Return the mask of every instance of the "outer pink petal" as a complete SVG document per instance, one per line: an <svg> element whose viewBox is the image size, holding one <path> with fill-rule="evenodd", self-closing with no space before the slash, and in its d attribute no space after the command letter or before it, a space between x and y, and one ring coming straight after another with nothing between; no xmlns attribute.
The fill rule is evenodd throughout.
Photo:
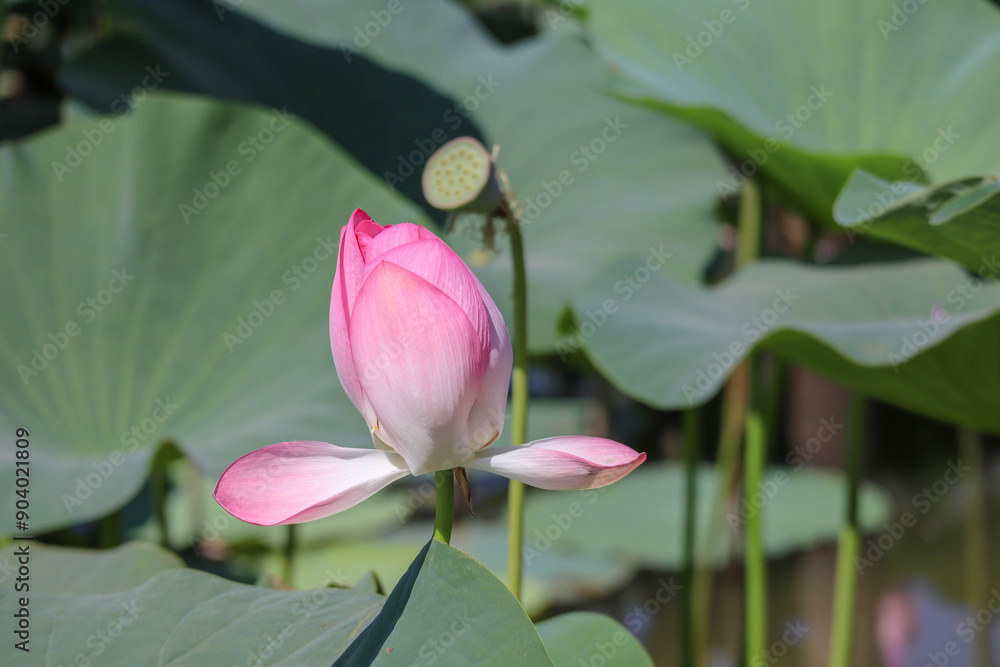
<svg viewBox="0 0 1000 667"><path fill-rule="evenodd" d="M480 391L470 417L469 430L473 443L473 448L477 450L492 444L502 432L504 424L509 386L512 370L512 347L510 337L501 313L486 290L475 276L473 276L488 314L490 333L490 358Z"/></svg>
<svg viewBox="0 0 1000 667"><path fill-rule="evenodd" d="M266 526L299 523L324 517L349 508L365 499L395 480L409 474L402 457L392 452L354 448L344 448L321 442L309 441L294 441L262 447L238 459L226 469L215 488L214 497L221 506L234 516L249 523Z"/></svg>
<svg viewBox="0 0 1000 667"><path fill-rule="evenodd" d="M552 490L573 490L599 488L620 480L645 460L645 453L639 453L622 444L602 438L579 436L560 436L532 442L521 446L491 448L478 452L474 461L466 466L491 472L520 481L535 487Z"/></svg>
<svg viewBox="0 0 1000 667"><path fill-rule="evenodd" d="M343 387L350 400L365 417L370 427L374 426L373 415L367 414L361 388L349 338L350 313L362 283L364 264L356 238L356 227L362 224L372 224L368 215L362 209L357 209L341 232L336 271L332 290L330 314L330 334L332 351L338 376Z"/></svg>
<svg viewBox="0 0 1000 667"><path fill-rule="evenodd" d="M414 475L461 465L473 456L466 430L470 410L480 388L488 356L487 351L464 311L449 297L426 280L403 268L382 260L365 281L352 314L351 340L364 394L377 414L380 438L402 454Z"/></svg>
<svg viewBox="0 0 1000 667"><path fill-rule="evenodd" d="M490 345L490 324L489 315L480 290L478 281L467 266L452 249L439 239L435 237L430 239L416 241L397 246L379 255L377 259L366 264L363 282L381 261L390 262L419 276L446 294L461 307L475 328L482 341L484 349ZM436 319L438 314L431 312L420 316Z"/></svg>

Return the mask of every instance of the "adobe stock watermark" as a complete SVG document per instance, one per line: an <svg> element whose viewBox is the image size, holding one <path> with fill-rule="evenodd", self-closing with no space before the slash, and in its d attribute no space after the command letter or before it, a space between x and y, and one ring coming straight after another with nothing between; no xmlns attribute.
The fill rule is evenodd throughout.
<svg viewBox="0 0 1000 667"><path fill-rule="evenodd" d="M104 628L100 629L88 636L84 643L90 651L85 653L81 653L76 656L72 664L81 667L85 667L92 664L93 659L103 654L124 632L130 626L135 622L141 612L145 611L145 607L138 607L136 600L133 598L127 602L121 601L120 606L124 609L117 618L109 622Z"/></svg>
<svg viewBox="0 0 1000 667"><path fill-rule="evenodd" d="M672 55L673 60L679 72L683 73L684 67L692 64L723 35L727 26L732 25L739 15L731 9L727 8L721 10L717 17L704 20L700 23L705 29L699 32L694 36L687 36L687 46L683 53L675 50ZM751 5L751 0L731 0L740 12L745 11Z"/></svg>
<svg viewBox="0 0 1000 667"><path fill-rule="evenodd" d="M785 629L780 639L774 642L760 653L750 657L750 664L754 667L769 667L778 663L787 653L790 648L798 644L808 637L811 630L801 619L785 622Z"/></svg>
<svg viewBox="0 0 1000 667"><path fill-rule="evenodd" d="M950 315L941 307L936 304L927 320L918 320L917 324L919 328L902 337L902 344L897 350L887 353L887 358L894 372L898 372L900 366L916 356L919 352L933 343L946 332L944 325L950 321Z"/></svg>
<svg viewBox="0 0 1000 667"><path fill-rule="evenodd" d="M418 656L416 661L412 663L413 667L420 665L431 665L437 662L473 624L473 620L465 609L461 612L456 611L452 613L452 617L446 629L442 630L437 636L430 639L423 644L418 651ZM446 623L439 618L438 623Z"/></svg>
<svg viewBox="0 0 1000 667"><path fill-rule="evenodd" d="M844 425L837 422L834 416L827 418L820 419L820 426L815 435L807 439L805 443L795 447L786 454L785 459L786 464L792 467L791 472L798 472L821 450L823 446L831 441L835 435L843 429Z"/></svg>
<svg viewBox="0 0 1000 667"><path fill-rule="evenodd" d="M586 0L559 0L559 3L546 3L543 15L549 31L555 31L564 24L570 22L572 18L580 9L585 4Z"/></svg>
<svg viewBox="0 0 1000 667"><path fill-rule="evenodd" d="M903 538L907 531L916 525L918 516L926 515L937 505L954 486L958 484L971 467L963 464L960 458L955 461L949 461L947 468L940 479L923 488L910 499L914 511L908 510L904 512L895 520L883 524L883 532L876 538L869 538L864 546L864 551L854 556L854 564L860 576L879 561Z"/></svg>
<svg viewBox="0 0 1000 667"><path fill-rule="evenodd" d="M670 577L666 580L661 578L658 582L658 587L653 595L640 605L635 605L624 616L625 625L631 631L637 634L645 628L656 615L683 590L683 586Z"/></svg>
<svg viewBox="0 0 1000 667"><path fill-rule="evenodd" d="M70 344L84 329L76 319L71 319L55 331L49 331L46 337L48 341L39 348L32 348L30 359L27 364L18 364L17 369L20 377L25 386L29 385L31 379L38 377ZM91 296L79 302L75 310L84 325L92 323L136 277L128 273L127 266L112 271L110 279L106 285Z"/></svg>
<svg viewBox="0 0 1000 667"><path fill-rule="evenodd" d="M716 186L720 196L724 198L732 196L738 193L746 179L754 176L782 146L773 135L765 138L760 147L746 149L747 158L737 165L729 164L728 179L717 181ZM810 87L810 94L803 103L774 123L774 133L787 141L813 117L814 113L820 110L833 95L833 91L828 91L825 84Z"/></svg>
<svg viewBox="0 0 1000 667"><path fill-rule="evenodd" d="M557 340L555 347L561 361L565 362L568 355L582 348L590 338L610 320L608 319L619 311L618 297L605 299L599 308L584 311L579 324L573 331ZM666 251L661 243L658 248L649 247L647 256L643 262L632 271L622 276L613 286L614 293L621 295L621 300L626 303L649 281L654 273L659 271L674 254Z"/></svg>
<svg viewBox="0 0 1000 667"><path fill-rule="evenodd" d="M26 45L46 27L59 12L62 6L66 5L70 0L38 0L34 3L39 9L29 16L25 16L13 26L13 32L6 35L6 40L11 46L14 53L18 54L21 47Z"/></svg>
<svg viewBox="0 0 1000 667"><path fill-rule="evenodd" d="M988 281L995 279L1000 273L1000 264L995 253L988 258L984 256L980 258L982 262L975 275L970 275L950 290L945 299L947 303L953 305L951 312L956 313L964 309L967 304L984 285Z"/></svg>
<svg viewBox="0 0 1000 667"><path fill-rule="evenodd" d="M600 640L593 643L593 648L590 654L586 657L579 658L576 664L580 667L605 667L610 664L619 651L625 647L629 642L629 637L627 633L621 630L617 630L607 641Z"/></svg>
<svg viewBox="0 0 1000 667"><path fill-rule="evenodd" d="M569 162L575 169L575 174L582 174L610 148L629 126L616 114L613 118L609 116L605 117L603 126L589 142L582 144L569 155ZM541 180L534 190L535 194L521 198L519 202L521 209L520 222L522 226L532 223L562 195L575 181L576 177L569 168L560 171L552 181Z"/></svg>
<svg viewBox="0 0 1000 667"><path fill-rule="evenodd" d="M525 542L522 546L522 554L526 567L547 552L572 528L573 524L585 514L586 509L598 501L603 494L607 491L608 487L580 491L578 496L579 500L574 500L567 505L566 511L553 513L549 516L553 521L543 528L536 529L532 535L526 537Z"/></svg>
<svg viewBox="0 0 1000 667"><path fill-rule="evenodd" d="M734 510L726 513L726 522L734 533L762 510L790 480L790 474L783 470L777 470L766 479L759 481L758 488L749 494L741 494ZM820 419L820 425L814 437L809 438L801 448L788 453L786 461L796 460L796 466L789 472L794 473L804 467L806 461L810 460L821 447L832 440L845 426L841 423L837 423L835 416Z"/></svg>
<svg viewBox="0 0 1000 667"><path fill-rule="evenodd" d="M192 218L200 215L221 192L231 184L232 180L242 172L245 165L250 163L272 143L290 124L297 116L283 108L281 110L273 109L266 125L262 127L254 134L250 134L238 144L236 151L243 160L230 159L218 171L210 170L203 185L192 189L193 195L190 203L183 202L179 203L179 212L186 225L190 223Z"/></svg>
<svg viewBox="0 0 1000 667"><path fill-rule="evenodd" d="M902 181L893 181L872 194L872 200L866 205L859 205L855 212L858 222L844 229L849 242L853 244L858 236L867 233L875 220L883 215L901 198L913 192L912 184ZM920 180L925 172L962 137L954 131L952 125L946 128L938 127L934 138L925 149L911 156L901 167L902 173L915 181Z"/></svg>
<svg viewBox="0 0 1000 667"><path fill-rule="evenodd" d="M123 120L129 117L138 104L145 100L149 92L156 89L171 73L164 71L159 64L155 66L146 66L146 74L138 85L112 102L109 110L117 115L110 118L106 117L97 121L97 127L80 130L82 139L74 145L65 145L66 155L63 161L52 161L51 166L58 182L62 182L64 178L82 164L85 158L94 152L107 135L111 134Z"/></svg>
<svg viewBox="0 0 1000 667"><path fill-rule="evenodd" d="M235 321L236 325L232 331L223 331L222 339L230 354L234 353L238 347L244 343L276 312L277 308L285 303L289 295L283 288L275 288L268 294L260 298L253 299L252 306L246 314L237 317ZM290 286L288 292L293 293L299 290L302 286L329 258L337 255L339 241L331 235L324 237L317 237L315 246L303 259L289 267L282 275L282 283Z"/></svg>
<svg viewBox="0 0 1000 667"><path fill-rule="evenodd" d="M127 430L121 434L120 441L125 448L113 450L106 458L90 463L94 471L76 479L73 493L64 493L61 499L68 514L72 514L75 508L83 505L86 500L111 477L117 468L125 462L127 454L133 453L159 431L180 406L172 401L170 396L157 399L148 415L134 424Z"/></svg>
<svg viewBox="0 0 1000 667"><path fill-rule="evenodd" d="M405 8L403 0L388 0L384 8L369 10L372 19L360 26L354 26L352 44L342 41L339 46L349 64L352 58L357 56L381 35L382 31L393 21L394 17L402 13ZM406 0L407 4L412 0Z"/></svg>
<svg viewBox="0 0 1000 667"><path fill-rule="evenodd" d="M243 667L262 667L284 647L286 640L292 637L296 632L296 624L307 621L317 611L325 606L329 594L330 586L343 589L348 583L338 568L336 574L327 569L326 574L328 578L325 586L302 594L303 599L296 602L290 609L294 622L281 622L276 625L274 633L261 633L259 643L256 649L247 647L246 652L247 658L243 663ZM242 667L234 662L233 667Z"/></svg>
<svg viewBox="0 0 1000 667"><path fill-rule="evenodd" d="M428 136L414 140L415 149L406 154L399 154L397 158L398 164L394 171L383 171L383 177L390 190L395 191L396 186L403 183L417 171L437 149L451 138L444 127L437 127ZM477 84L471 93L444 111L441 121L453 132L457 131L485 101L489 99L503 84L491 74L477 77Z"/></svg>
<svg viewBox="0 0 1000 667"><path fill-rule="evenodd" d="M911 17L917 13L927 0L903 0L892 5L892 11L887 19L883 18L876 21L876 25L884 41L888 41L889 37L892 33L897 32L906 24Z"/></svg>
<svg viewBox="0 0 1000 667"><path fill-rule="evenodd" d="M785 314L801 296L792 292L791 288L787 287L774 290L776 297L770 306L742 323L739 329L742 339L733 341L720 352L712 352L713 361L705 368L700 368L695 372L693 385L689 383L683 385L682 390L689 404L692 405L714 387L743 356L754 343L766 335L777 323L781 315Z"/></svg>

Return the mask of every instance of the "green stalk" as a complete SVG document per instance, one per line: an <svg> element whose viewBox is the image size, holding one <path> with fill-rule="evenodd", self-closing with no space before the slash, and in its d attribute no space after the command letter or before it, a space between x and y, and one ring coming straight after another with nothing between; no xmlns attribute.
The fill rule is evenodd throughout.
<svg viewBox="0 0 1000 667"><path fill-rule="evenodd" d="M696 648L694 640L694 602L693 592L695 576L694 561L695 555L697 504L697 478L702 446L702 427L701 422L702 414L700 408L693 408L684 412L683 419L684 437L685 485L685 510L683 556L683 571L684 587L682 591L683 606L681 616L681 663L683 667L693 667L695 663Z"/></svg>
<svg viewBox="0 0 1000 667"><path fill-rule="evenodd" d="M974 614L987 607L990 577L988 561L988 527L986 516L983 469L982 438L978 431L965 427L959 427L957 432L960 456L971 469L966 478L965 483L969 496L963 506L963 549L966 599ZM981 667L990 667L989 628L977 633L977 664Z"/></svg>
<svg viewBox="0 0 1000 667"><path fill-rule="evenodd" d="M513 445L524 444L527 438L528 382L527 299L527 285L522 236L516 219L509 215L507 228L510 236L513 269L514 314L513 349L512 404L511 436ZM512 479L509 484L508 533L508 587L516 598L520 599L522 587L522 551L524 527L524 484Z"/></svg>
<svg viewBox="0 0 1000 667"><path fill-rule="evenodd" d="M110 549L121 545L121 510L116 510L105 516L100 520L99 537L100 549Z"/></svg>
<svg viewBox="0 0 1000 667"><path fill-rule="evenodd" d="M720 437L716 466L715 489L706 534L699 550L691 593L693 600L691 627L693 638L693 660L696 665L707 665L708 633L715 559L717 555L722 516L735 485L739 459L740 443L751 396L751 380L749 363L745 360L733 370L723 391ZM748 178L744 182L740 200L735 267L738 270L755 261L759 253L761 225L761 193L756 183Z"/></svg>
<svg viewBox="0 0 1000 667"><path fill-rule="evenodd" d="M150 482L152 501L154 508L155 517L160 536L160 545L166 549L171 549L167 509L167 491L168 483L166 465L154 465L151 475Z"/></svg>
<svg viewBox="0 0 1000 667"><path fill-rule="evenodd" d="M747 665L751 665L751 658L764 654L767 636L766 556L764 552L762 535L763 507L749 512L745 528L744 576L745 580L745 652ZM761 365L748 361L747 393L744 404L745 408L744 495L748 509L753 508L752 499L754 493L760 488L766 456L766 436L764 419L759 406L761 400L752 400L751 395L760 393L760 382L754 381ZM755 261L759 255L762 221L762 198L759 186L751 179L745 179L739 205L737 245L735 251L735 268L739 271Z"/></svg>
<svg viewBox="0 0 1000 667"><path fill-rule="evenodd" d="M450 470L435 472L437 497L434 530L433 538L446 544L450 543L454 513L454 473Z"/></svg>
<svg viewBox="0 0 1000 667"><path fill-rule="evenodd" d="M297 524L288 524L286 527L286 539L283 550L283 572L282 577L285 584L290 586L292 580L295 550L297 549Z"/></svg>
<svg viewBox="0 0 1000 667"><path fill-rule="evenodd" d="M829 663L830 667L847 667L851 662L854 616L858 574L854 562L859 549L861 535L858 520L858 501L861 477L863 448L866 420L866 399L856 392L852 392L849 409L846 440L846 478L847 492L845 517L838 541L838 547Z"/></svg>
<svg viewBox="0 0 1000 667"><path fill-rule="evenodd" d="M747 502L748 514L745 527L745 627L746 665L756 665L759 657L765 655L767 638L767 621L766 568L767 564L763 541L763 507L755 508L751 501L754 495L761 487L767 451L764 417L759 410L754 407L748 410L746 420L746 443L744 453L744 494Z"/></svg>
<svg viewBox="0 0 1000 667"><path fill-rule="evenodd" d="M719 539L721 535L723 514L736 486L741 438L750 391L749 386L750 375L747 362L743 361L733 371L723 391L721 425L715 472L714 492L707 527L696 555L694 582L692 588L692 627L695 665L707 665L710 619L714 570L719 551Z"/></svg>

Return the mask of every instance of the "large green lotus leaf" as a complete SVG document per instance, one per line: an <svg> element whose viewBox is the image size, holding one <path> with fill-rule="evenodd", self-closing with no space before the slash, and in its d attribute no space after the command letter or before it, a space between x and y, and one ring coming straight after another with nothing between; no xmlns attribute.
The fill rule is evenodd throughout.
<svg viewBox="0 0 1000 667"><path fill-rule="evenodd" d="M662 109L707 128L753 173L758 166L815 220L832 222L830 212L835 196L855 166L884 177L919 179L924 171L940 182L995 171L1000 147L1000 127L995 114L1000 98L994 75L1000 65L1000 13L986 1L970 0L942 3L854 0L823 2L724 0L678 0L665 5L651 0L629 0L625 2L599 2L590 9L590 25L605 53L624 75L611 87L620 95Z"/></svg>
<svg viewBox="0 0 1000 667"><path fill-rule="evenodd" d="M31 594L77 595L118 593L137 587L161 571L184 567L184 563L173 553L146 542L129 542L108 551L99 551L50 546L42 543L18 541L0 551L0 579L10 581L16 572L18 565L16 552L26 545L30 555Z"/></svg>
<svg viewBox="0 0 1000 667"><path fill-rule="evenodd" d="M173 569L158 573L139 586L125 591L97 594L32 593L31 600L31 664L48 666L87 664L121 667L140 665L228 665L235 664L306 665L329 665L381 608L383 597L355 591L328 589L298 592L276 591L238 584L204 573L186 569ZM25 655L6 640L0 648L0 663L18 665ZM7 585L0 592L0 608L13 611L17 594Z"/></svg>
<svg viewBox="0 0 1000 667"><path fill-rule="evenodd" d="M422 563L416 560L419 570L411 570L389 597L384 610L364 632L377 635L361 650L356 644L349 653L355 661L335 664L391 666L395 665L436 664L453 666L480 665L553 665L538 632L509 590L484 567L460 550L432 539ZM390 611L394 618L385 618Z"/></svg>
<svg viewBox="0 0 1000 667"><path fill-rule="evenodd" d="M883 400L923 414L993 430L1000 431L1000 358L993 343L998 337L996 314L1000 306L1000 285L989 281L976 291L963 291L970 277L950 261L923 259L887 264L815 267L782 260L761 260L715 288L694 288L659 274L652 274L647 283L621 297L610 288L621 275L637 266L625 264L598 281L574 304L579 328L563 342L570 350L582 345L592 362L619 388L643 402L665 409L702 404L715 394L738 361L758 345Z"/></svg>
<svg viewBox="0 0 1000 667"><path fill-rule="evenodd" d="M297 550L290 585L296 588L311 588L334 584L346 587L373 570L385 587L394 586L432 532L430 523L419 522L377 539L343 541L311 546ZM570 557L556 553L545 559L530 559L525 562L522 603L529 615L535 615L556 604L571 604L610 593L624 585L633 572L631 567L599 553L578 553ZM469 518L458 523L455 528L452 543L476 559L501 579L506 578L506 524L481 518ZM278 575L283 571L284 560L277 552L265 557L260 565L265 573Z"/></svg>
<svg viewBox="0 0 1000 667"><path fill-rule="evenodd" d="M600 553L633 565L674 571L683 564L684 468L678 464L645 465L616 484L601 489L561 494L530 492L526 501L525 559L529 565L560 554ZM836 539L844 517L845 481L842 473L814 468L791 466L769 468L765 473L759 504L764 518L764 547L769 556L775 558ZM861 494L860 524L865 531L876 530L891 514L891 502L887 493L874 485L864 484ZM716 563L728 563L731 551L739 548L738 530L744 524L740 506L733 506L718 526ZM697 505L699 544L707 534L716 477L715 469L706 465L699 469Z"/></svg>
<svg viewBox="0 0 1000 667"><path fill-rule="evenodd" d="M622 256L655 251L672 256L656 259L670 275L689 281L698 279L714 248L716 184L725 175L721 162L704 135L682 124L664 120L661 115L607 97L595 89L606 67L571 31L545 35L504 48L494 43L462 8L443 0L422 3L420 10L398 12L367 44L355 35L386 5L375 0L334 5L299 1L279 5L248 0L236 8L300 38L331 47L359 50L364 57L418 78L459 102L459 111L467 110L488 141L500 144L499 161L526 213L523 219L529 283L529 338L533 351L552 351L561 310L583 285ZM504 313L511 313L511 276L506 237L497 238L499 253L484 263L471 222L462 220L449 240L471 262ZM463 134L460 112L442 116L440 137ZM413 174L401 176L407 180L420 178L421 157ZM414 142L435 145L433 138L414 136Z"/></svg>
<svg viewBox="0 0 1000 667"><path fill-rule="evenodd" d="M644 648L629 631L608 616L587 612L575 612L557 616L537 624L537 628L556 667L578 667L582 665L602 664L611 667L653 667L654 663Z"/></svg>
<svg viewBox="0 0 1000 667"><path fill-rule="evenodd" d="M216 478L233 459L262 445L294 439L313 439L366 447L371 438L339 385L329 349L328 306L340 228L357 205L381 220L418 219L418 214L309 127L268 110L153 93L129 117L87 120L32 139L0 147L0 227L8 236L0 247L0 313L0 355L5 371L0 378L0 430L29 429L32 475L46 484L31 491L31 530L42 531L102 515L126 502L141 486L156 445L169 438L207 475ZM14 442L7 437L0 452L6 465L12 465ZM0 495L12 507L13 484Z"/></svg>
<svg viewBox="0 0 1000 667"><path fill-rule="evenodd" d="M908 182L889 182L860 170L853 174L837 198L834 209L834 217L846 230L851 239L865 235L894 242L929 254L950 258L985 278L996 278L1000 267L995 256L1000 247L1000 181L995 177L965 179L933 187L924 187Z"/></svg>

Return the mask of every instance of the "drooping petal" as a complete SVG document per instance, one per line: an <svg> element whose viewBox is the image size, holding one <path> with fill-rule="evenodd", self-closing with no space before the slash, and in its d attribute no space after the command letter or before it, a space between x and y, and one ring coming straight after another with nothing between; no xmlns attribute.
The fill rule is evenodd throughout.
<svg viewBox="0 0 1000 667"><path fill-rule="evenodd" d="M475 328L484 345L488 349L490 342L490 319L477 280L468 267L455 252L436 236L430 239L419 240L394 247L379 255L377 259L366 264L362 281L366 280L380 261L390 262L419 276L446 294L461 307ZM435 318L431 312L428 317Z"/></svg>
<svg viewBox="0 0 1000 667"><path fill-rule="evenodd" d="M510 337L501 313L480 281L473 275L488 315L490 331L490 357L479 394L470 415L469 430L474 449L478 450L491 444L496 441L503 429L512 368L512 347Z"/></svg>
<svg viewBox="0 0 1000 667"><path fill-rule="evenodd" d="M345 448L322 442L310 441L293 441L266 446L243 456L230 465L222 475L213 494L218 503L232 515L246 522L264 526L299 523L324 517L349 508L372 495L393 481L409 474L403 458L393 452L355 448Z"/></svg>
<svg viewBox="0 0 1000 667"><path fill-rule="evenodd" d="M396 247L409 243L430 238L436 238L433 233L419 225L411 223L402 223L383 227L375 225L378 229L366 227L360 228L357 237L363 258L366 263L372 262L383 254Z"/></svg>
<svg viewBox="0 0 1000 667"><path fill-rule="evenodd" d="M474 461L465 466L491 472L520 481L535 487L552 490L576 490L598 488L618 481L629 473L646 459L645 453L639 453L622 444L602 438L579 436L561 436L531 442L521 446L489 448L478 452Z"/></svg>
<svg viewBox="0 0 1000 667"><path fill-rule="evenodd" d="M353 404L365 418L370 428L375 426L374 415L363 396L350 342L349 329L350 314L362 283L364 263L356 237L358 225L372 225L378 227L360 207L354 211L348 223L341 231L337 263L331 298L330 317L330 331L331 347L338 376L347 395Z"/></svg>
<svg viewBox="0 0 1000 667"><path fill-rule="evenodd" d="M470 410L479 390L488 357L487 351L462 308L443 292L419 276L390 262L381 261L365 281L352 314L350 337L363 391L377 416L380 438L402 454L414 475L461 465L472 457L471 448L465 430Z"/></svg>

